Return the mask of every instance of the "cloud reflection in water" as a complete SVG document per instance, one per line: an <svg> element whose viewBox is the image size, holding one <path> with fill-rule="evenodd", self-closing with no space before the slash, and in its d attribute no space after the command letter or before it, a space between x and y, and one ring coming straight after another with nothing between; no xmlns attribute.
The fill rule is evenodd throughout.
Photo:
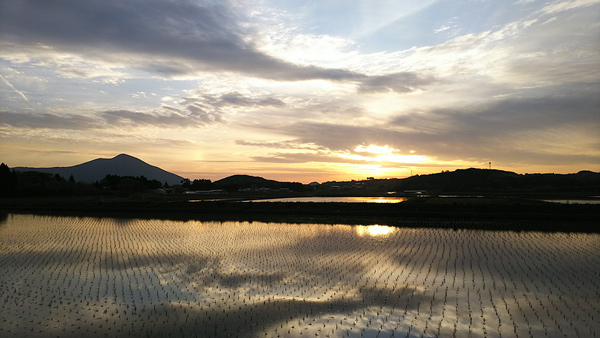
<svg viewBox="0 0 600 338"><path fill-rule="evenodd" d="M149 220L132 220L126 223L111 219L11 215L0 229L0 300L2 305L0 335L31 336L37 334L109 336L198 336L275 337L326 336L332 337L373 336L446 336L523 335L578 336L599 334L594 320L600 313L592 295L600 291L598 280L600 237L595 234L553 234L394 228L378 225L363 226L245 222L188 222Z"/></svg>

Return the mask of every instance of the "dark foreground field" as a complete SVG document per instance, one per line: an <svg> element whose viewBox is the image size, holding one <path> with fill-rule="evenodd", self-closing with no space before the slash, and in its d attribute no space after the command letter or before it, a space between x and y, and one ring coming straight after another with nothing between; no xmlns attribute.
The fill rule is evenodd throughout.
<svg viewBox="0 0 600 338"><path fill-rule="evenodd" d="M225 199L217 200L212 199L189 201L187 196L171 196L140 195L127 197L103 196L3 199L0 213L30 213L44 215L60 215L185 220L220 221L247 221L338 224L377 224L404 227L432 227L449 228L523 231L527 230L600 233L600 204L559 204L524 198L499 197L487 198L413 198L403 203L387 204L368 203L260 202L241 202L238 198L229 196Z"/></svg>

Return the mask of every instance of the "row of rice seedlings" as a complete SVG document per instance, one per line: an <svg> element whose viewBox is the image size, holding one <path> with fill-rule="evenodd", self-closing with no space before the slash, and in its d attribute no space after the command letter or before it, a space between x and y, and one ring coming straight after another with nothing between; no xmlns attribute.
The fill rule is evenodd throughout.
<svg viewBox="0 0 600 338"><path fill-rule="evenodd" d="M597 336L599 279L598 236L586 234L555 234L368 227L250 223L217 223L123 220L62 217L58 218L13 215L0 228L0 300L5 303L0 315L0 336L29 336L52 333L57 335L244 336L298 337L304 336L353 337L512 337Z"/></svg>

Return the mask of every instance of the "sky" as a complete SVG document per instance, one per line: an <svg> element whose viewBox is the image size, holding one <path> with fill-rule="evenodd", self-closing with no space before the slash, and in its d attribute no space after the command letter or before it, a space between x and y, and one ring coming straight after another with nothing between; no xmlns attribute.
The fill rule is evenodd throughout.
<svg viewBox="0 0 600 338"><path fill-rule="evenodd" d="M264 0L254 1L232 0L114 0L92 1L3 0L0 4L0 160L10 166L42 167L70 166L98 158L111 158L123 152L187 178L217 180L237 173L302 183L374 178L397 178L467 168L491 168L524 173L573 173L582 170L600 171L600 0L369 0Z"/></svg>

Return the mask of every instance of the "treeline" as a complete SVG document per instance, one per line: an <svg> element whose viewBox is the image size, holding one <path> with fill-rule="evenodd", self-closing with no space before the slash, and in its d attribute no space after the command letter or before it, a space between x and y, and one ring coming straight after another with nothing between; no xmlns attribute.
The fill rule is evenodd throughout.
<svg viewBox="0 0 600 338"><path fill-rule="evenodd" d="M511 172L498 170L478 169L471 168L452 172L409 177L399 182L395 187L398 191L423 189L432 192L454 192L463 193L467 192L478 193L545 193L577 192L594 194L600 191L600 173L588 171L581 171L575 174L518 174Z"/></svg>
<svg viewBox="0 0 600 338"><path fill-rule="evenodd" d="M513 172L498 170L469 168L424 175L417 175L402 179L371 179L363 181L339 182L326 182L316 187L316 194L331 195L337 193L341 195L380 194L391 192L402 194L420 192L426 194L471 194L494 195L570 195L595 196L600 193L600 173L585 170L577 173L569 174L518 174Z"/></svg>
<svg viewBox="0 0 600 338"><path fill-rule="evenodd" d="M47 173L31 171L19 172L12 170L3 162L0 166L0 196L6 197L17 196L41 196L64 195L89 194L97 193L98 191L93 185L85 183L76 182L73 175L66 179L59 175Z"/></svg>
<svg viewBox="0 0 600 338"><path fill-rule="evenodd" d="M273 180L269 180L261 177L245 175L233 175L215 182L214 183L215 186L220 189L225 189L229 191L276 191L280 190L299 191L305 190L307 187L300 183L294 182L281 182Z"/></svg>
<svg viewBox="0 0 600 338"><path fill-rule="evenodd" d="M157 180L150 180L143 176L125 176L111 175L107 175L100 181L93 183L93 186L102 191L108 191L133 192L137 192L147 190L152 190L162 188L163 184Z"/></svg>
<svg viewBox="0 0 600 338"><path fill-rule="evenodd" d="M88 195L107 193L125 193L127 194L149 190L154 190L163 187L162 183L156 180L150 180L143 176L134 177L130 176L107 175L101 180L93 183L79 182L72 175L67 179L58 174L54 174L34 171L29 171L19 172L12 170L3 162L0 166L0 196L6 197L33 196Z"/></svg>
<svg viewBox="0 0 600 338"><path fill-rule="evenodd" d="M216 189L217 187L211 180L207 179L195 179L192 181L186 178L182 182L182 183L181 187L187 190L195 191L208 190Z"/></svg>

